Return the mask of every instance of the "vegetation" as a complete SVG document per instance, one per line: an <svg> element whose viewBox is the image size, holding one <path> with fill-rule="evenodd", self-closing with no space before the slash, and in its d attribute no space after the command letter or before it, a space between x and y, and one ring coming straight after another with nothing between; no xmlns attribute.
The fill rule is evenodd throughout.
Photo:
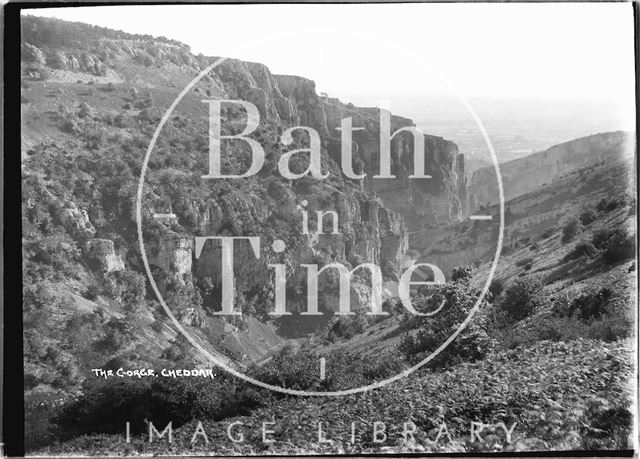
<svg viewBox="0 0 640 459"><path fill-rule="evenodd" d="M439 347L464 320L476 303L478 292L473 291L469 285L469 276L458 277L436 291L422 290L413 301L416 310L424 313L441 309L437 314L430 316L405 316L403 327L405 334L399 345L399 349L406 357L410 363L416 363L427 357ZM463 331L457 339L431 361L430 366L445 366L465 361L473 361L481 358L493 348L494 344L487 331L487 322L481 317L470 323ZM463 268L453 270L457 273L469 273ZM482 303L486 305L484 298Z"/></svg>
<svg viewBox="0 0 640 459"><path fill-rule="evenodd" d="M565 224L562 229L562 242L566 243L574 239L582 230L582 225L581 220L575 217L571 217Z"/></svg>
<svg viewBox="0 0 640 459"><path fill-rule="evenodd" d="M579 340L569 343L540 342L529 348L502 352L480 362L463 364L439 373L426 372L376 391L374 395L366 394L328 399L289 397L275 399L243 416L230 417L222 421L199 415L209 439L209 445L202 440L191 443L197 422L188 423L174 431L172 451L176 454L193 453L215 450L225 454L301 454L316 437L318 416L327 421L325 431L334 444L317 445L320 453L352 453L381 452L380 447L391 446L405 452L443 452L519 451L539 448L579 450L594 448L624 449L629 447L631 428L630 400L625 381L632 373L630 350L622 343L602 344L588 340ZM166 451L166 441L148 442L146 434L134 437L131 444L126 444L120 435L94 435L77 437L70 441L43 449L38 453L55 454L90 450L96 453L134 454L138 452L159 453ZM469 442L469 424L477 418L489 423L504 422L510 426L517 421L511 446L501 437L483 436L483 442ZM226 427L233 421L243 422L244 442L233 444L226 435ZM262 443L261 423L266 419L275 419L275 444ZM382 444L375 444L371 433L373 419L387 425L388 440ZM414 443L405 443L401 432L408 415L418 428ZM454 442L444 440L434 443L438 428L444 420ZM214 391L194 391L193 397L211 397L214 401L203 406L216 406L218 398ZM355 444L348 443L351 422L356 422L358 438ZM170 398L158 406L179 406ZM144 423L132 424L132 429L143 430ZM158 391L151 399L162 399L164 391ZM162 429L166 424L157 421L156 426ZM133 410L131 415L138 419L138 414Z"/></svg>
<svg viewBox="0 0 640 459"><path fill-rule="evenodd" d="M579 218L582 225L586 226L592 223L598 219L598 212L595 210L591 209L587 209L580 213Z"/></svg>
<svg viewBox="0 0 640 459"><path fill-rule="evenodd" d="M190 266L193 235L257 235L263 239L261 263L285 263L289 280L310 251L324 263L342 250L309 250L308 237L302 236L297 205L304 199L323 208L346 208L354 217L345 235L350 247L379 230L372 226L370 205L380 206L379 198L338 174L339 143L328 145L321 161L331 174L327 179L282 180L274 173L282 151L277 144L284 125L273 120L262 123L253 135L266 146L263 172L243 181L205 181L208 140L206 126L187 122L194 110L187 102L164 127L149 162L143 199L142 229L154 279L174 315L204 344L248 367L245 371L260 381L300 390L343 390L377 382L406 370L435 352L478 306L469 323L454 340L425 367L392 385L361 395L323 399L292 397L261 390L220 371L211 378L133 378L104 380L91 374L90 368L195 368L195 350L167 319L147 284L138 243L135 200L142 159L173 87L144 79L157 72L189 78L211 59L193 55L179 42L29 16L22 19L25 132L38 134L25 153L22 192L23 220L23 313L28 451L47 454L162 454L191 451L241 455L380 452L369 431L359 434L356 446L340 438L332 444L311 444L318 431L309 421L328 420L334 428L348 433L351 422L387 421L394 452L472 452L556 449L625 448L629 434L630 402L625 386L632 374L629 338L633 328L628 286L636 240L626 224L628 198L613 196L559 226L546 229L537 241L516 231L507 244L486 298L477 304L487 269L478 258L471 266L455 266L446 285L420 289L412 298L413 307L432 316L411 315L395 297L385 300L386 317L370 317L360 310L353 316L332 318L279 351L274 343L269 355L242 355L261 345L260 330L285 332L292 322L270 316L275 287L261 276L260 266L240 248L235 299L244 317L224 320L214 314L220 307L221 293L218 266ZM494 431L482 442L467 441L471 421L518 423L516 443L509 445ZM237 78L243 64L232 63L201 85L199 94L216 94ZM146 420L160 427L172 420L177 444L145 444ZM229 174L245 171L251 159L248 150L231 146L222 166ZM240 420L249 428L244 446L225 441L226 422ZM274 418L279 422L273 447L261 442L260 422ZM298 279L287 284L287 298L296 305L304 301L307 286ZM395 430L410 419L422 430L414 442L403 442ZM210 436L209 446L190 443L195 421L202 419ZM454 441L443 446L430 441L442 421L447 421ZM127 445L120 434L128 420L135 439ZM286 251L276 255L270 248L275 238L285 240ZM302 154L292 162L298 172L308 167ZM326 357L326 378L318 377L318 360ZM326 276L322 288L337 289L336 277ZM124 61L128 69L123 81L113 77ZM397 275L390 263L382 268L387 281ZM244 114L225 111L228 120L244 122ZM173 212L177 218L158 220L153 212ZM351 264L364 261L344 244ZM371 279L357 272L353 284L366 285ZM553 235L561 230L563 244L576 244L563 250ZM361 172L364 160L355 154L354 163ZM536 276L549 269L545 284ZM607 230L598 218L606 213ZM563 261L556 255L569 250ZM308 439L300 431L311 428Z"/></svg>
<svg viewBox="0 0 640 459"><path fill-rule="evenodd" d="M539 298L536 294L542 289L542 281L538 278L521 278L515 279L509 283L505 290L503 298L499 303L500 308L504 310L512 319L517 320L522 319L532 313L539 304Z"/></svg>
<svg viewBox="0 0 640 459"><path fill-rule="evenodd" d="M590 258L596 255L598 251L594 245L590 242L580 242L564 257L564 261L568 261L581 258L582 257Z"/></svg>

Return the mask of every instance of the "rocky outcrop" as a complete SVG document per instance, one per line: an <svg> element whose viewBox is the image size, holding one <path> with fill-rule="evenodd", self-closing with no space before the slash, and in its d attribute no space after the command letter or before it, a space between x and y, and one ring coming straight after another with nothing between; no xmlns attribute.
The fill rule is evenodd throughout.
<svg viewBox="0 0 640 459"><path fill-rule="evenodd" d="M537 153L518 159L503 163L499 165L503 186L505 201L534 190L543 185L558 181L564 176L579 169L599 164L611 163L620 160L625 155L631 154L636 150L632 146L634 141L632 134L622 131L617 131L589 136L554 146L545 151ZM499 201L497 177L494 166L479 168L473 173L469 189L469 207L472 212L481 205L494 204Z"/></svg>
<svg viewBox="0 0 640 459"><path fill-rule="evenodd" d="M306 283L306 271L299 265L306 264L316 264L320 266L335 262L342 263L350 269L361 263L373 263L379 266L386 280L397 280L408 245L408 235L402 216L384 207L380 199L374 195L363 192L347 193L334 189L329 192L317 190L315 201L306 203L288 187L280 183L270 188L272 195L279 196L277 205L279 216L292 222L292 226L285 230L290 232L277 232L261 239L261 251L259 260L248 242L238 240L234 252L234 268L237 303L241 304L259 290L273 288L274 274L268 263L286 263L288 283L296 288ZM257 234L268 218L269 205L254 196L233 195L212 205L216 209L206 213L210 223L210 228L219 232L227 228L234 234ZM222 282L221 249L219 243L206 242L198 259L194 261L194 278L202 280L219 294ZM321 302L319 307L333 310L337 308L338 302L333 302L330 290L338 291L337 285L327 286L325 276L321 276L319 287ZM361 292L369 287L355 279L352 288L355 307L368 305L368 296ZM293 294L288 300L288 309L299 310L306 308L306 299L297 298ZM274 253L270 247L274 239L284 239L286 248L283 254ZM302 208L309 214L309 234L303 234L301 223L301 212ZM324 213L322 233L318 233L318 224L315 218L317 210ZM337 215L337 231L334 235L333 215Z"/></svg>
<svg viewBox="0 0 640 459"><path fill-rule="evenodd" d="M161 239L150 241L146 243L146 251L151 269L158 268L170 275L170 279L174 281L180 286L184 286L192 282L192 256L193 240L186 237L175 237L167 239Z"/></svg>
<svg viewBox="0 0 640 459"><path fill-rule="evenodd" d="M455 144L439 137L425 135L424 150L426 173L432 178L414 179L407 178L413 173L413 139L410 133L404 132L394 137L391 146L391 169L395 178L387 179L373 178L380 170L380 111L376 108L364 108L342 103L338 99L318 96L313 81L303 77L287 75L272 75L264 65L229 59L213 70L228 98L239 98L250 102L257 106L263 120L288 126L306 126L314 128L319 134L330 157L340 165L341 161L341 133L338 129L343 118L352 117L354 128L365 128L353 132L353 160L355 173L367 173L362 185L368 190L376 192L382 199L385 206L401 214L411 229L423 228L425 220L428 224L445 223L459 220L465 212L466 198L466 179L464 169L464 159ZM392 115L390 134L403 127L415 125L410 119Z"/></svg>
<svg viewBox="0 0 640 459"><path fill-rule="evenodd" d="M125 265L121 256L116 253L113 240L95 238L87 241L85 245L85 255L93 269L101 270L105 272L120 271L125 270Z"/></svg>
<svg viewBox="0 0 640 459"><path fill-rule="evenodd" d="M180 310L177 314L177 319L182 323L189 326L198 328L202 328L205 322L201 316L196 308L187 308Z"/></svg>
<svg viewBox="0 0 640 459"><path fill-rule="evenodd" d="M340 127L342 118L352 117L353 128L365 128L352 133L354 172L367 174L364 183L365 188L378 193L386 206L401 214L411 230L421 228L425 222L434 223L457 221L464 215L466 200L466 179L464 171L464 158L454 143L435 136L425 135L424 150L426 173L432 178L416 179L407 178L413 173L413 139L410 133L404 132L394 137L391 144L391 169L395 178L389 179L373 178L380 171L380 111L376 108L363 108L341 103L338 99L317 96L314 82L305 78L277 75L275 78L287 103L287 113L294 113L288 118L303 125L312 127L327 139L327 152L340 165L341 159ZM410 119L392 115L390 134L403 127L415 125Z"/></svg>
<svg viewBox="0 0 640 459"><path fill-rule="evenodd" d="M69 233L76 237L83 239L90 238L94 236L96 232L95 228L90 221L86 210L78 208L76 204L72 202L69 202L60 210L59 217L62 223Z"/></svg>

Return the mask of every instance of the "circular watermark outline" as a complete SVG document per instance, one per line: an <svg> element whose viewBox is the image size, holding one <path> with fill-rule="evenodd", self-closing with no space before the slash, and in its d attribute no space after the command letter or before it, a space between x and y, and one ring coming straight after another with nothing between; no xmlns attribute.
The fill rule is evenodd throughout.
<svg viewBox="0 0 640 459"><path fill-rule="evenodd" d="M496 252L486 281L476 302L464 320L452 334L435 350L423 360L396 375L375 383L355 388L337 391L310 391L291 389L262 382L240 372L226 363L227 358L220 354L216 356L203 347L183 326L168 307L153 277L144 246L142 226L142 201L145 176L152 151L163 128L176 107L188 92L207 74L230 58L221 57L200 72L179 94L163 115L153 135L142 164L136 199L136 220L140 251L143 263L152 288L164 311L178 330L194 347L215 364L231 374L245 381L260 387L289 395L306 396L340 396L351 395L377 389L408 376L431 361L451 343L464 330L478 310L488 290L494 275L502 248L504 228L504 193L499 164L491 141L482 122L465 97L444 75L433 68L424 59L409 51L395 48L407 55L441 79L463 104L473 118L485 141L493 162L498 184L500 222ZM348 34L365 38L389 46L377 38L366 34L349 31ZM246 48L264 42L264 37L240 48ZM329 30L344 34L343 30L327 28L323 32ZM274 34L271 38L289 35L290 33ZM305 33L310 33L310 29L305 29Z"/></svg>

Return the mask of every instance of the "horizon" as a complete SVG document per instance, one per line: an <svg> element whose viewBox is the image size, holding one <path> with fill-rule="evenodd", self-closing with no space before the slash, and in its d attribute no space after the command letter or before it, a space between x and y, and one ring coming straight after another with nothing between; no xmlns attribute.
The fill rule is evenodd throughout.
<svg viewBox="0 0 640 459"><path fill-rule="evenodd" d="M173 39L189 46L193 54L230 57L264 64L275 74L301 75L315 81L318 90L345 101L355 99L374 102L376 98L453 98L455 94L448 82L467 99L523 101L577 102L613 104L627 112L635 96L632 9L624 3L607 4L433 4L317 5L313 4L279 5L127 5L126 15L122 14L124 6L29 8L23 14L80 22L136 34ZM286 30L275 32L263 12L268 7L271 15L285 25L294 24ZM390 51L404 55L402 62L393 54L391 65L379 65ZM314 16L314 25L300 29L298 23ZM443 38L447 41L436 47L425 45ZM349 23L348 33L338 29L341 23ZM566 33L566 20L571 22L571 34ZM545 25L544 35L540 35L538 24Z"/></svg>

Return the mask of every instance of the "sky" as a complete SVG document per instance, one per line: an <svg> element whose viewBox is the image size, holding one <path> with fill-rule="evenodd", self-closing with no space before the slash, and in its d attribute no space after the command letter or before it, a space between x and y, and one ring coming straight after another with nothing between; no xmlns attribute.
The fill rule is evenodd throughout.
<svg viewBox="0 0 640 459"><path fill-rule="evenodd" d="M456 4L221 5L160 5L73 7L28 10L27 14L57 17L137 33L172 38L189 45L194 53L232 57L264 63L275 73L303 75L316 81L317 89L344 100L369 98L449 96L455 94L471 97L516 99L583 100L617 105L634 104L633 16L631 3L598 3Z"/></svg>

